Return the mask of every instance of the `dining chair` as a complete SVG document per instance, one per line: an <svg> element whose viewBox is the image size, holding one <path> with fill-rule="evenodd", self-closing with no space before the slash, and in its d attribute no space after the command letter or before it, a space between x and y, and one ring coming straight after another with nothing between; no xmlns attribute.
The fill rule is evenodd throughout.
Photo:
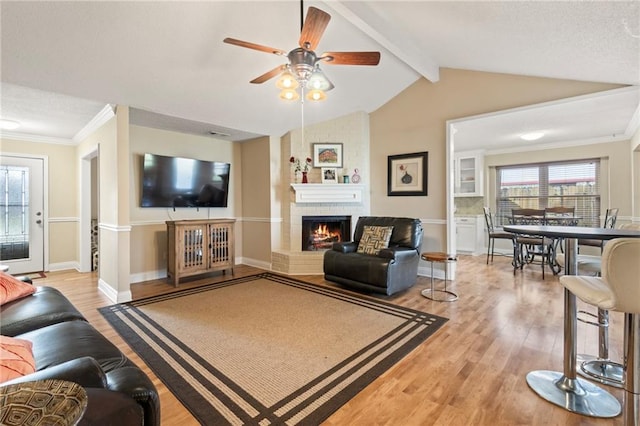
<svg viewBox="0 0 640 426"><path fill-rule="evenodd" d="M544 219L544 225L569 226L578 226L578 219L575 215L575 207L568 207L558 206L556 207L549 207L545 208ZM550 264L554 274L559 274L561 267L555 260L556 256L556 252L558 248L563 252L563 238L559 238L554 241L553 248L553 252L551 258L552 262Z"/></svg>
<svg viewBox="0 0 640 426"><path fill-rule="evenodd" d="M577 221L575 215L575 207L548 207L544 209L544 223L547 225L557 225L572 226L577 225Z"/></svg>
<svg viewBox="0 0 640 426"><path fill-rule="evenodd" d="M603 228L615 228L619 208L610 208L606 210ZM606 242L601 240L593 239L578 239L578 251L580 246L587 246L600 248L601 253Z"/></svg>
<svg viewBox="0 0 640 426"><path fill-rule="evenodd" d="M540 262L542 269L542 277L544 280L545 274L545 265L551 265L553 249L555 241L551 238L534 235L516 234L513 239L514 243L514 259L513 263L515 275L516 269L523 269L524 265L534 263L536 255L540 257ZM537 209L525 208L523 209L512 209L511 223L514 225L544 225L545 209Z"/></svg>
<svg viewBox="0 0 640 426"><path fill-rule="evenodd" d="M489 264L489 258L491 258L491 262L493 262L494 253L495 247L495 239L501 239L513 241L514 235L515 234L504 231L501 227L494 226L493 219L491 211L489 207L483 207L484 214L486 226L488 237L487 256L486 263Z"/></svg>

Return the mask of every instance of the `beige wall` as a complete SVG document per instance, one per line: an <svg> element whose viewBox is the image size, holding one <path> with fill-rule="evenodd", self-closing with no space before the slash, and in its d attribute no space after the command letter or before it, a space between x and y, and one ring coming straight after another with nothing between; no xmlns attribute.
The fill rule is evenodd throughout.
<svg viewBox="0 0 640 426"><path fill-rule="evenodd" d="M241 190L243 211L242 225L243 235L242 243L243 248L242 257L248 262L266 265L270 263L271 251L271 172L272 168L271 159L271 141L269 137L263 137L240 143L242 162L242 186Z"/></svg>
<svg viewBox="0 0 640 426"><path fill-rule="evenodd" d="M632 160L632 189L633 195L632 214L634 222L640 222L640 128L638 128L630 143L631 156Z"/></svg>
<svg viewBox="0 0 640 426"><path fill-rule="evenodd" d="M47 270L71 267L77 265L78 230L79 222L76 187L78 187L76 159L75 160L76 147L72 145L42 143L2 139L0 143L0 153L7 153L46 156L48 160L48 201L49 234L48 240L49 264L44 266Z"/></svg>
<svg viewBox="0 0 640 426"><path fill-rule="evenodd" d="M617 85L581 82L451 69L441 69L439 82L432 83L424 79L419 80L379 109L371 113L371 210L373 215L386 215L420 217L425 225L425 243L422 249L435 250L446 250L446 154L446 121L491 112L617 88ZM428 197L387 197L387 156L409 153L429 151Z"/></svg>

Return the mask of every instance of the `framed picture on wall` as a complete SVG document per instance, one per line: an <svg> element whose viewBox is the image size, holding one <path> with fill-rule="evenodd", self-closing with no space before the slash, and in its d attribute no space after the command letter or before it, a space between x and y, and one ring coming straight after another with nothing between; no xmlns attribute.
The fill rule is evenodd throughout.
<svg viewBox="0 0 640 426"><path fill-rule="evenodd" d="M323 167L321 169L322 183L338 183L337 180L337 169L335 168L327 168Z"/></svg>
<svg viewBox="0 0 640 426"><path fill-rule="evenodd" d="M416 153L388 156L388 196L427 196L428 157L428 152L419 152Z"/></svg>
<svg viewBox="0 0 640 426"><path fill-rule="evenodd" d="M322 167L341 168L343 163L343 143L313 143L313 167Z"/></svg>

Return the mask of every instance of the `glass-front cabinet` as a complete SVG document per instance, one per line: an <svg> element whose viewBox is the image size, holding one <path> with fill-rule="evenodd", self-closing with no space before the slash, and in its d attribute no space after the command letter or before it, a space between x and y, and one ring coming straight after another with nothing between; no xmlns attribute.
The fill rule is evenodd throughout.
<svg viewBox="0 0 640 426"><path fill-rule="evenodd" d="M483 155L481 151L470 151L466 152L457 152L454 156L455 181L454 196L483 196L483 184L482 180L483 174Z"/></svg>

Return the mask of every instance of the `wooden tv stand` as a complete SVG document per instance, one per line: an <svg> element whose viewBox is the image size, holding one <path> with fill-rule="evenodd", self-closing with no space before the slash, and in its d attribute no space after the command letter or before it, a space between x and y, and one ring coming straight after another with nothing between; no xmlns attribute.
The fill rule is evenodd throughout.
<svg viewBox="0 0 640 426"><path fill-rule="evenodd" d="M234 246L234 229L235 219L211 219L203 220L166 221L167 229L168 254L167 261L168 277L172 279L174 286L178 287L179 279L183 277L208 273L221 270L226 273L226 269L233 273L235 247Z"/></svg>

